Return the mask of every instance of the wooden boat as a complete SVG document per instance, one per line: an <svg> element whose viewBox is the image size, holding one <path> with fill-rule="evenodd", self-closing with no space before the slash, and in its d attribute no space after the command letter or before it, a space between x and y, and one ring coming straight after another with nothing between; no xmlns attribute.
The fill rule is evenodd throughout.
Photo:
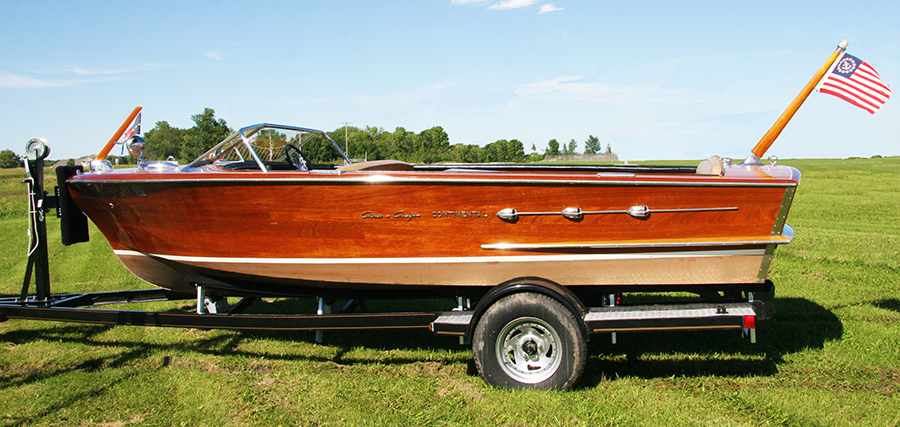
<svg viewBox="0 0 900 427"><path fill-rule="evenodd" d="M791 241L793 232L785 222L801 174L794 168L778 165L735 165L715 157L696 167L504 165L413 165L397 161L351 162L325 132L293 126L262 124L242 128L192 163L146 162L134 169L122 170L94 166L95 171L70 177L67 187L78 206L99 227L124 265L144 281L172 290L192 292L197 283L224 295L398 296L458 295L478 297L495 285L523 277L535 277L561 284L581 295L631 289L723 290L733 286L745 290L764 284L776 246ZM345 159L345 165L306 165L299 152L312 137L327 140ZM265 163L255 138L273 132L285 135L287 160Z"/></svg>
<svg viewBox="0 0 900 427"><path fill-rule="evenodd" d="M796 169L775 164L765 165L759 160L848 44L843 42L741 164L714 156L693 167L503 165L413 165L397 161L353 162L325 132L286 125L260 124L242 128L186 166L170 162L144 162L132 170L115 170L101 159L121 136L132 134L141 108L136 108L92 164L92 171L69 177L66 187L79 208L99 227L124 265L140 278L167 289L190 292L198 285L223 295L289 295L403 298L412 296L447 295L479 297L497 285L528 278L558 284L583 299L630 290L686 290L701 293L769 290L766 278L776 247L791 241L794 231L785 223L801 175ZM301 153L303 145L316 140L329 144L345 160L343 165L307 165ZM140 154L144 142L134 135L129 149ZM274 151L284 150L283 160L275 161Z"/></svg>

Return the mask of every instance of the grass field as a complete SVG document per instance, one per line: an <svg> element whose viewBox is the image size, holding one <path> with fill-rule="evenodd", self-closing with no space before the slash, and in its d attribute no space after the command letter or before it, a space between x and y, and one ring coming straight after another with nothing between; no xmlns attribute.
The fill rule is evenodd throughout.
<svg viewBox="0 0 900 427"><path fill-rule="evenodd" d="M264 333L71 324L15 320L0 321L0 425L403 425L626 426L635 425L798 426L900 426L900 169L900 157L844 160L781 160L803 171L803 178L788 222L797 230L794 243L778 248L770 277L776 284L776 319L759 325L759 343L754 345L732 332L619 335L616 346L604 336L593 336L589 346L591 354L583 379L572 392L516 392L488 387L474 371L471 352L454 338L436 337L424 332L359 332L327 333L324 345L312 344L312 333ZM52 281L56 292L91 291L146 288L116 261L103 237L93 229L91 243L61 247L56 219L49 220ZM0 184L0 296L18 293L24 272L26 243L25 201L22 171L1 171ZM287 306L311 309L310 302L270 301L264 310ZM147 308L168 309L179 303L157 303Z"/></svg>

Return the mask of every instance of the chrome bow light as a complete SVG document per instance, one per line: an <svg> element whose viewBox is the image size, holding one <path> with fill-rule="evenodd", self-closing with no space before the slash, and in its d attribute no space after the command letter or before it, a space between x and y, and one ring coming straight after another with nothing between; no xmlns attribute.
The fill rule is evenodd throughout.
<svg viewBox="0 0 900 427"><path fill-rule="evenodd" d="M138 164L143 163L143 151L146 146L146 143L144 139L137 135L132 136L127 144L127 147L130 154L138 158Z"/></svg>

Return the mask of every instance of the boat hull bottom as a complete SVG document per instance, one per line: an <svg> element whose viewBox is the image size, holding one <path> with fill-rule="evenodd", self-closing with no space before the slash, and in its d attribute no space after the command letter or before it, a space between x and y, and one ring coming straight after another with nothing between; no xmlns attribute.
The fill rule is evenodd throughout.
<svg viewBox="0 0 900 427"><path fill-rule="evenodd" d="M126 250L114 251L120 260L133 274L154 285L180 292L194 292L197 283L224 295L247 296L306 296L372 298L402 298L448 296L480 296L496 285L521 277L537 277L564 285L580 294L633 291L683 290L693 292L706 292L730 288L751 289L764 283L766 278L759 273L766 257L766 247L721 251L690 251L642 254L593 254L453 258L373 259L274 259L185 257L152 255Z"/></svg>

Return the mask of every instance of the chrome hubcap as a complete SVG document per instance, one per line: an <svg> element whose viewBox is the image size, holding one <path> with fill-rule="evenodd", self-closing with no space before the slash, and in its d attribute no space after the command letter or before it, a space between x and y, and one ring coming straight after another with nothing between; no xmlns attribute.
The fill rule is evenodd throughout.
<svg viewBox="0 0 900 427"><path fill-rule="evenodd" d="M541 382L551 377L558 370L562 359L559 336L553 328L541 319L527 317L515 319L506 325L501 331L496 344L497 357L504 372L513 379L523 383L533 384Z"/></svg>

